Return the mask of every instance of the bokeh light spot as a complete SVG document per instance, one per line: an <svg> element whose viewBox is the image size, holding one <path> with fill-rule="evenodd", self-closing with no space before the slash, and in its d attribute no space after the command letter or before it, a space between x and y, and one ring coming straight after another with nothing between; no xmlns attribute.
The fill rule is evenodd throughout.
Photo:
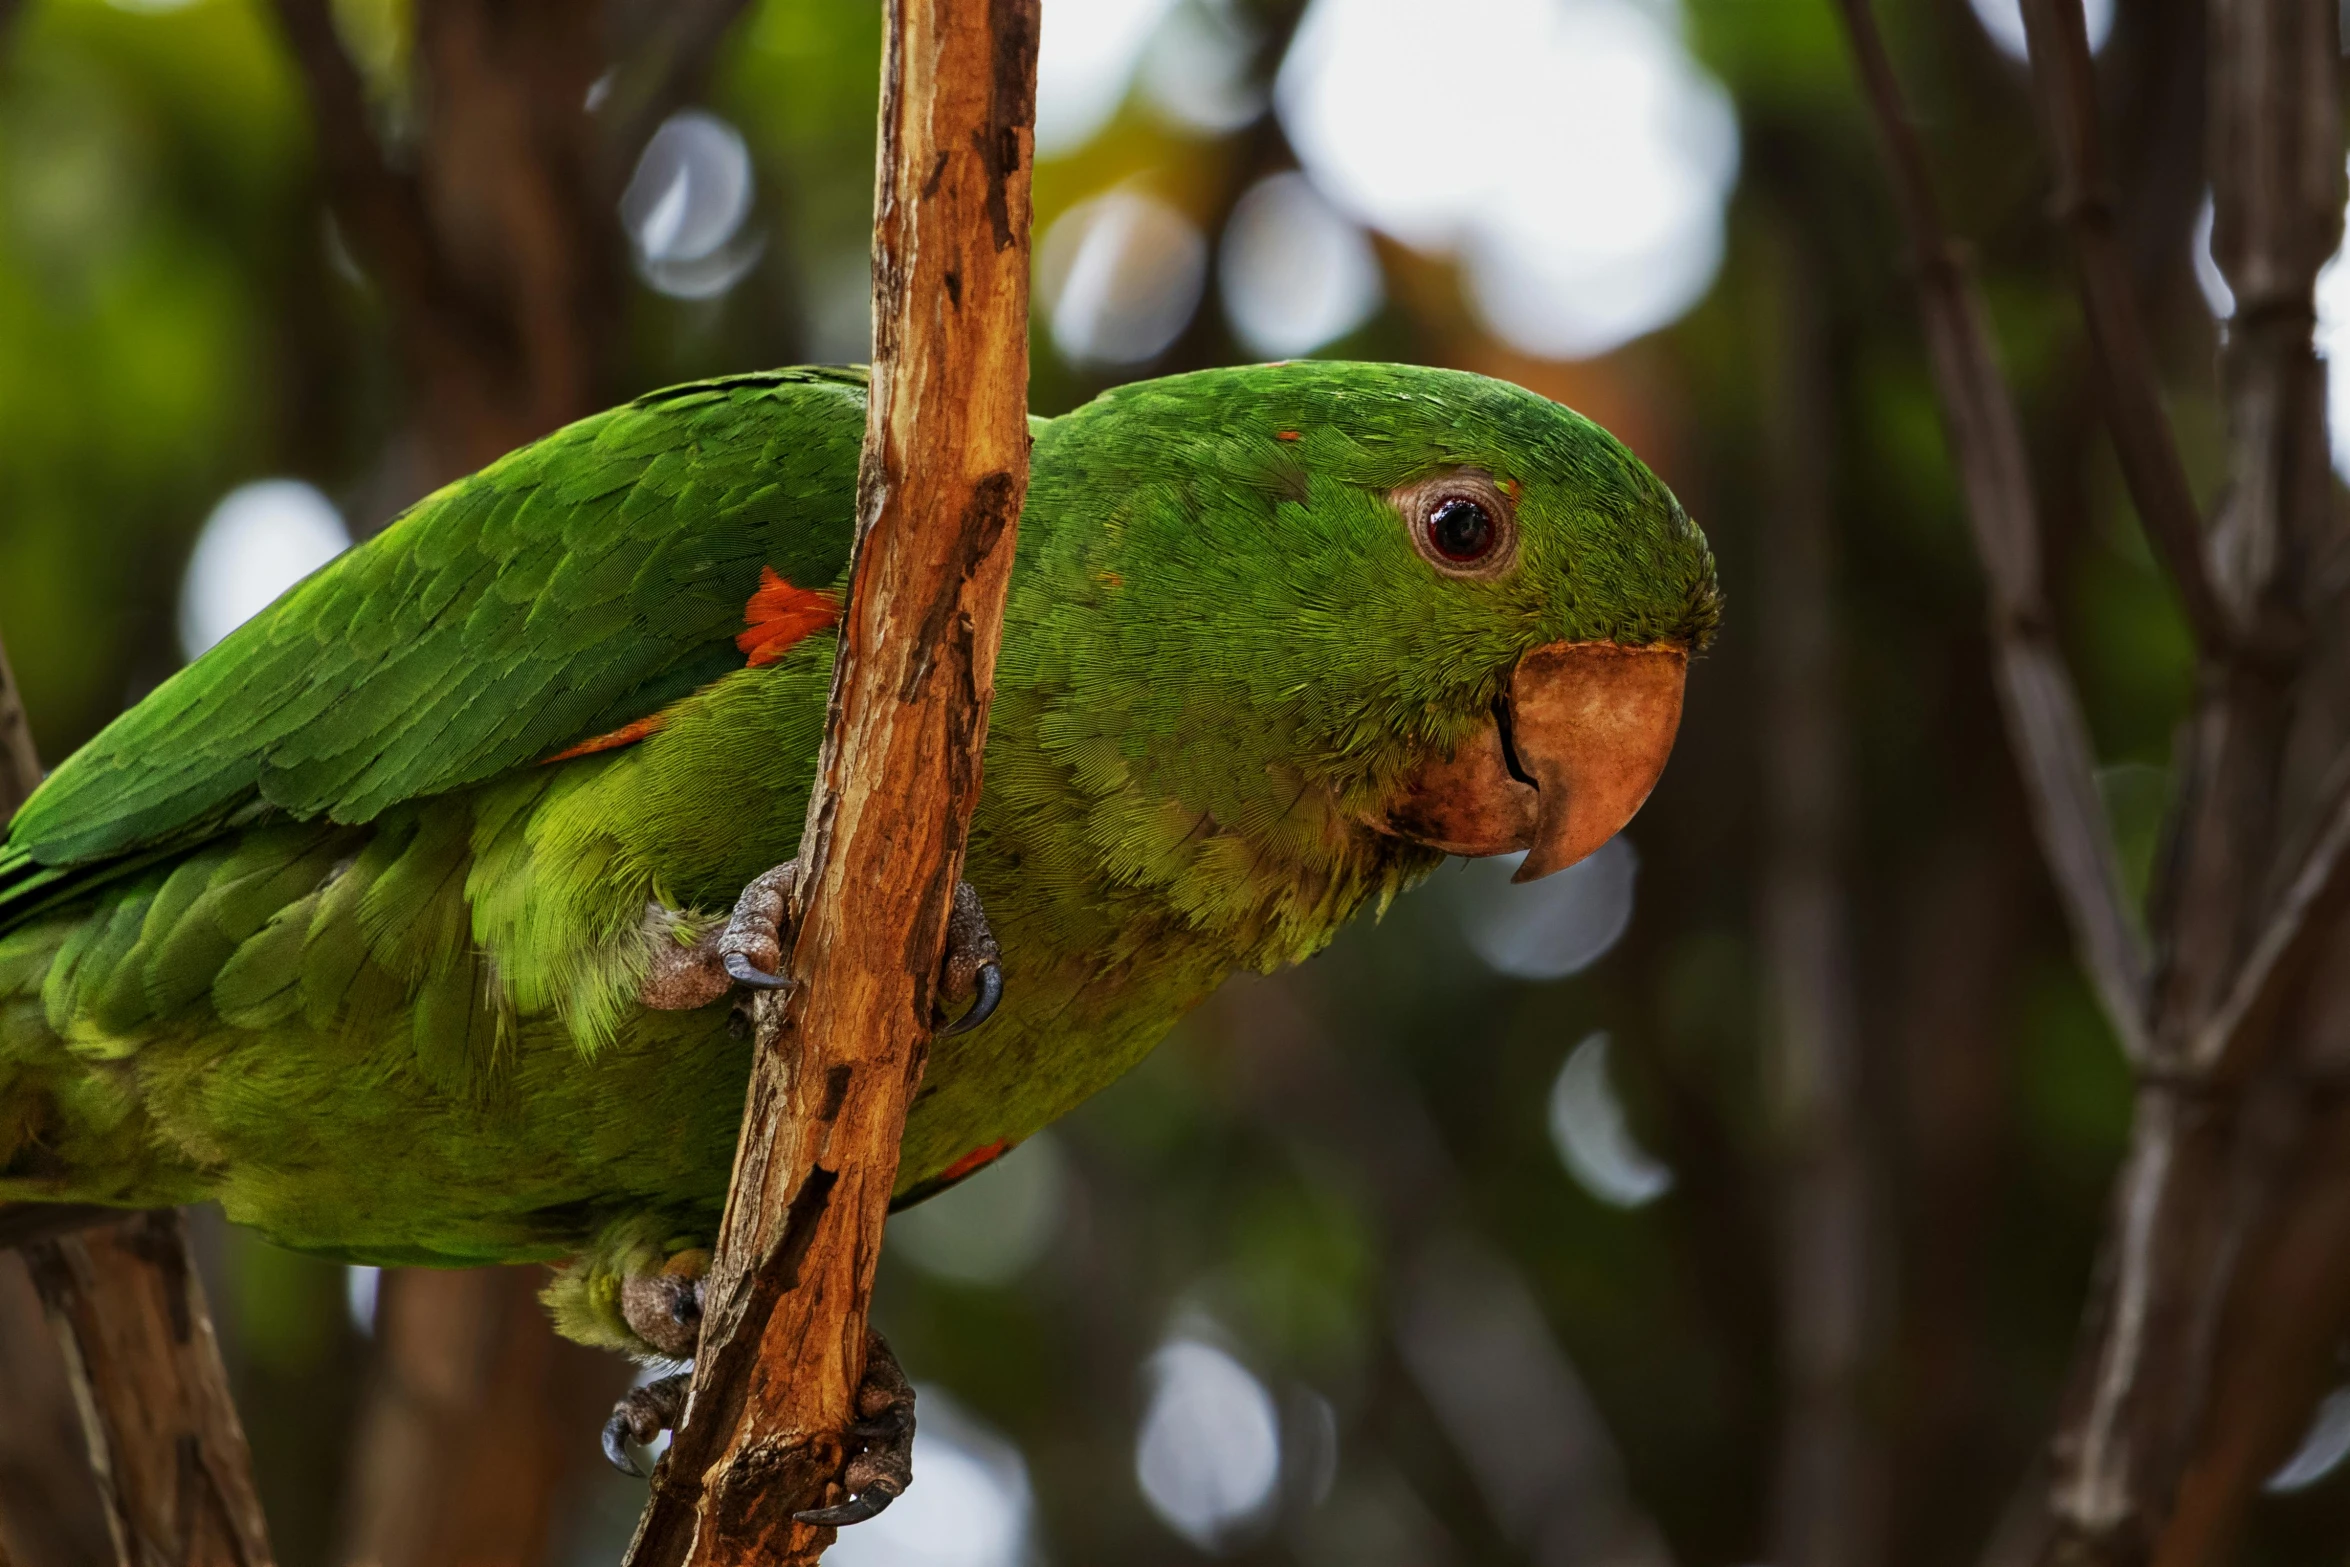
<svg viewBox="0 0 2350 1567"><path fill-rule="evenodd" d="M1272 1498L1280 1471L1279 1432L1273 1401L1260 1381L1223 1349L1198 1340L1180 1338L1163 1345L1148 1361L1151 1397L1138 1436L1135 1461L1138 1482L1149 1505L1169 1528L1203 1551L1218 1551L1258 1518Z"/></svg>
<svg viewBox="0 0 2350 1567"><path fill-rule="evenodd" d="M1254 121L1268 107L1265 92L1249 79L1248 67L1259 40L1232 0L1180 0L1150 39L1141 57L1139 85L1147 102L1164 118L1180 128L1212 135L1228 134Z"/></svg>
<svg viewBox="0 0 2350 1567"><path fill-rule="evenodd" d="M2029 57L2027 37L2020 0L1969 0L1974 14L1986 34L2002 53L2017 61L2027 61ZM2084 0L2082 12L2089 43L2093 52L2101 50L2110 34L2114 18L2113 0Z"/></svg>
<svg viewBox="0 0 2350 1567"><path fill-rule="evenodd" d="M1064 154L1084 145L1107 123L1122 102L1144 48L1167 13L1172 0L1049 0L1041 7L1035 145L1040 159Z"/></svg>
<svg viewBox="0 0 2350 1567"><path fill-rule="evenodd" d="M372 1337L375 1331L381 1281L381 1268L364 1265L347 1265L345 1272L345 1298L348 1315L354 1329L363 1336Z"/></svg>
<svg viewBox="0 0 2350 1567"><path fill-rule="evenodd" d="M1275 104L1308 172L1342 209L1419 249L1454 251L1465 265L1470 302L1487 328L1518 350L1553 358L1589 358L1670 323L1704 296L1721 262L1724 207L1739 161L1736 119L1724 90L1688 55L1668 17L1630 0L1463 0L1437 7L1410 0L1314 0L1278 76ZM1474 84L1473 90L1431 91L1431 84Z"/></svg>
<svg viewBox="0 0 2350 1567"><path fill-rule="evenodd" d="M2307 1489L2333 1472L2350 1453L2350 1387L2332 1392L2320 1402L2297 1449L2265 1482L2264 1489L2272 1493L2286 1493Z"/></svg>
<svg viewBox="0 0 2350 1567"><path fill-rule="evenodd" d="M750 151L741 133L729 122L702 109L687 109L670 116L647 142L620 200L620 215L629 235L640 277L658 292L687 300L713 298L732 288L758 260L764 244L741 234L753 202L754 180Z"/></svg>
<svg viewBox="0 0 2350 1567"><path fill-rule="evenodd" d="M1057 220L1038 246L1038 282L1048 304L1054 343L1073 364L1113 366L1144 363L1166 350L1181 333L1198 307L1205 281L1206 243L1193 221L1166 202L1137 190L1119 189L1074 206Z"/></svg>
<svg viewBox="0 0 2350 1567"><path fill-rule="evenodd" d="M936 1387L917 1387L917 1424L913 1452L914 1483L877 1518L842 1531L824 1557L826 1567L1016 1567L1029 1560L1033 1498L1026 1465L1015 1446Z"/></svg>
<svg viewBox="0 0 2350 1567"><path fill-rule="evenodd" d="M350 546L350 534L339 511L317 487L294 479L269 479L242 485L221 499L204 523L183 578L178 627L183 653L194 660L311 573Z"/></svg>
<svg viewBox="0 0 2350 1567"><path fill-rule="evenodd" d="M1646 1205L1668 1192L1674 1183L1671 1170L1644 1151L1635 1140L1609 1075L1610 1037L1604 1033L1592 1033L1570 1052L1554 1081L1549 1103L1549 1125L1553 1142L1567 1171L1593 1196L1607 1205L1629 1209Z"/></svg>
<svg viewBox="0 0 2350 1567"><path fill-rule="evenodd" d="M1634 906L1639 856L1629 840L1620 833L1583 861L1531 883L1517 884L1510 879L1525 858L1522 853L1466 861L1452 884L1466 941L1477 956L1496 972L1520 980L1543 981L1565 978L1588 968L1613 948L1628 926Z"/></svg>
<svg viewBox="0 0 2350 1567"><path fill-rule="evenodd" d="M1359 327L1381 303L1381 270L1368 239L1356 225L1335 210L1302 174L1291 172L1264 179L1245 193L1235 207L1221 243L1221 289L1225 311L1237 335L1251 351L1269 359L1305 355Z"/></svg>

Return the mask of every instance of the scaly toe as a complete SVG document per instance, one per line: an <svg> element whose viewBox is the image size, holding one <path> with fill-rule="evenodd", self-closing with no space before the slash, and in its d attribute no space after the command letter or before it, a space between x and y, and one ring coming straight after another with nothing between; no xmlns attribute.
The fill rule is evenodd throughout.
<svg viewBox="0 0 2350 1567"><path fill-rule="evenodd" d="M857 1419L843 1431L844 1439L859 1449L846 1464L840 1483L851 1497L833 1506L794 1513L798 1521L820 1527L841 1527L870 1519L890 1505L911 1483L911 1457L915 1425L913 1389L881 1335L868 1329L866 1366L856 1399Z"/></svg>

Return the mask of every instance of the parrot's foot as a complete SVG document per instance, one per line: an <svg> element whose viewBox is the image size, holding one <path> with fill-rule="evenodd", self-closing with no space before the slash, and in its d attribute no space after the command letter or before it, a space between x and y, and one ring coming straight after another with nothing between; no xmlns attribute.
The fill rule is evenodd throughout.
<svg viewBox="0 0 2350 1567"><path fill-rule="evenodd" d="M636 1336L666 1357L689 1361L697 1351L702 1317L704 1284L712 1256L707 1250L695 1249L675 1253L656 1272L632 1274L622 1279L620 1292L622 1316Z"/></svg>
<svg viewBox="0 0 2350 1567"><path fill-rule="evenodd" d="M833 1506L795 1513L798 1522L821 1527L841 1527L871 1519L890 1505L911 1484L912 1446L915 1428L915 1392L880 1333L868 1329L864 1374L854 1403L858 1419L843 1434L848 1443L859 1449L846 1465L840 1482L850 1498Z"/></svg>
<svg viewBox="0 0 2350 1567"><path fill-rule="evenodd" d="M674 1254L657 1272L633 1274L621 1280L621 1314L639 1339L673 1360L690 1360L697 1351L703 1310L703 1290L712 1254L697 1248ZM634 1462L629 1445L648 1446L681 1415L691 1375L680 1372L631 1390L614 1408L602 1431L603 1452L625 1474L642 1477L644 1471Z"/></svg>
<svg viewBox="0 0 2350 1567"><path fill-rule="evenodd" d="M682 1414L690 1381L690 1373L679 1372L630 1390L614 1407L602 1430L602 1448L609 1461L624 1474L643 1479L646 1473L635 1461L629 1445L648 1446L676 1423Z"/></svg>
<svg viewBox="0 0 2350 1567"><path fill-rule="evenodd" d="M788 939L790 902L799 872L794 860L775 867L746 886L727 922L686 947L668 936L673 917L657 903L647 905L647 929L654 954L639 992L642 1005L659 1010L683 1010L708 1005L737 984L755 989L783 989L791 982L781 974ZM1001 955L976 892L967 882L956 884L941 977L942 996L949 1002L973 1001L966 1014L938 1030L943 1037L979 1026L994 1012L1002 996Z"/></svg>
<svg viewBox="0 0 2350 1567"><path fill-rule="evenodd" d="M941 979L942 998L953 1003L970 999L973 1003L961 1017L939 1029L942 1038L977 1028L993 1014L1001 1000L1003 986L1000 953L977 892L968 882L958 881L952 902ZM894 1367L895 1363L884 1345L880 1355ZM910 1433L911 1409L909 1390L908 1415Z"/></svg>

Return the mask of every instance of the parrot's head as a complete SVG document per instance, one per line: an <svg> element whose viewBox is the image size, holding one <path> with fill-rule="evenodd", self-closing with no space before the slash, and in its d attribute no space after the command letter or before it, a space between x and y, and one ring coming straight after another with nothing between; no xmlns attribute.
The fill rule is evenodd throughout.
<svg viewBox="0 0 2350 1567"><path fill-rule="evenodd" d="M1117 757L1084 758L1084 719L1066 732L1072 761L1128 777L1195 814L1263 836L1338 829L1463 856L1528 850L1520 880L1559 870L1594 851L1628 821L1656 783L1677 732L1687 662L1712 636L1721 603L1709 546L1669 491L1616 438L1573 411L1514 385L1464 372L1388 365L1315 362L1208 371L1122 387L1042 429L1035 483L1059 516L1086 521L1033 542L1061 624L1083 710L1114 709ZM1298 812L1309 793L1334 808Z"/></svg>

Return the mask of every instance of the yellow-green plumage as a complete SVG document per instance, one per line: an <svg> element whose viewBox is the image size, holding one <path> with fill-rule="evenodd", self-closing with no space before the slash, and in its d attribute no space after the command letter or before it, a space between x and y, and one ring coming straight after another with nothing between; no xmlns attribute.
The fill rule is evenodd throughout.
<svg viewBox="0 0 2350 1567"><path fill-rule="evenodd" d="M725 912L744 883L795 852L830 678L828 633L754 668L735 641L764 567L803 590L844 585L864 392L856 373L796 370L676 388L571 427L440 493L285 596L71 757L15 819L0 857L0 1198L158 1204L210 1198L283 1243L362 1261L454 1264L591 1254L558 1314L583 1337L617 1337L612 1271L710 1235L728 1176L749 1057L726 1004L660 1013L635 1000L655 942L689 940ZM1040 421L968 868L1005 950L1006 1005L992 1024L938 1044L908 1126L900 1192L917 1195L973 1149L1027 1136L1128 1068L1229 971L1295 962L1437 862L1436 853L1365 825L1368 805L1418 759L1451 746L1491 708L1515 658L1549 641L1702 641L1716 609L1710 557L1663 487L1597 427L1526 392L1458 372L1302 364L1210 373L1124 388L1060 420ZM1449 580L1416 556L1386 492L1446 465L1476 467L1519 493L1520 562L1500 580ZM658 712L662 726L635 744L550 763L561 752Z"/></svg>

